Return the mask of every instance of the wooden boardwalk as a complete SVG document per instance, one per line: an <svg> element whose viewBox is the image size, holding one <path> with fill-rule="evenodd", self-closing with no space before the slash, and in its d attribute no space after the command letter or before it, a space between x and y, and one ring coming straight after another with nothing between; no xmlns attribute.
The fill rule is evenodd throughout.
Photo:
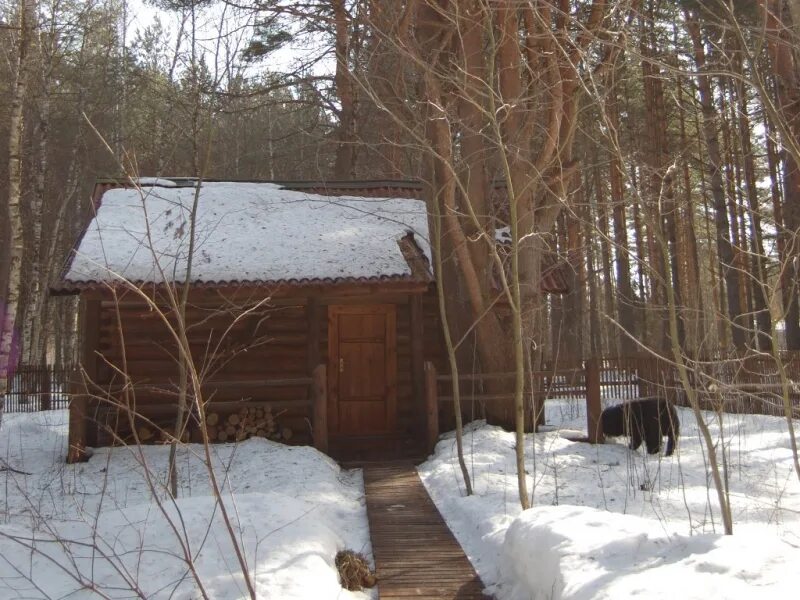
<svg viewBox="0 0 800 600"><path fill-rule="evenodd" d="M482 592L483 586L472 566L427 493L412 463L387 465L364 466L364 479L370 532L377 573L380 599L402 598L453 599L488 599Z"/></svg>

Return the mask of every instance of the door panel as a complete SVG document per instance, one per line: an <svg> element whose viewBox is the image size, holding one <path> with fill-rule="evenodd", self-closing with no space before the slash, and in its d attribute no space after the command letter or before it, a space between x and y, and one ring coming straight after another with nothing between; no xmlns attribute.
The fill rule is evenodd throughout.
<svg viewBox="0 0 800 600"><path fill-rule="evenodd" d="M386 422L386 403L382 400L376 401L339 402L339 419L340 425L338 434L367 435L389 431Z"/></svg>
<svg viewBox="0 0 800 600"><path fill-rule="evenodd" d="M369 435L393 431L396 426L396 315L394 305L375 305L371 306L329 306L329 417L331 433Z"/></svg>
<svg viewBox="0 0 800 600"><path fill-rule="evenodd" d="M339 333L340 341L353 340L385 340L386 328L387 314L339 314Z"/></svg>
<svg viewBox="0 0 800 600"><path fill-rule="evenodd" d="M385 343L367 342L339 342L339 380L340 400L356 400L383 399L386 389L386 360Z"/></svg>

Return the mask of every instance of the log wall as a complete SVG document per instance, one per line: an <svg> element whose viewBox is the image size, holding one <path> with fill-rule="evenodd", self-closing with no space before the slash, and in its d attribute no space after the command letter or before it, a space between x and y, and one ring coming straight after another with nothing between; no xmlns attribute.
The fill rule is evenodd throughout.
<svg viewBox="0 0 800 600"><path fill-rule="evenodd" d="M328 304L395 303L397 312L397 384L398 434L421 437L425 426L422 397L416 396L412 355L412 295L387 293L353 297L320 294L312 297L285 297L266 303L264 297L228 298L205 290L192 295L187 313L187 335L193 359L204 383L203 398L221 418L240 410L242 399L251 403L275 403L273 410L280 427L292 429L291 443L311 443L312 403L311 372L316 364L328 362ZM172 429L179 381L177 343L165 320L175 327L178 321L166 310L164 316L149 308L145 301L129 293L121 298L102 297L84 303L96 312L86 318L98 323L94 349L96 367L85 412L88 416L86 436L88 445L100 446L133 441L133 432L141 427ZM428 292L421 301L424 331L423 358L441 364L443 357L435 292ZM284 385L260 385L273 380L295 380ZM200 432L192 426L190 438L199 442ZM81 429L73 423L70 428Z"/></svg>
<svg viewBox="0 0 800 600"><path fill-rule="evenodd" d="M213 298L192 300L187 312L187 335L194 363L203 382L224 382L221 386L209 385L203 389L204 400L215 403L213 410L223 417L240 409L233 404L241 401L266 402L309 401L309 384L261 387L256 382L277 379L285 380L310 378L307 363L307 330L304 305L292 301L278 306L258 306L259 298L250 298L242 304L213 302ZM134 422L138 428L147 420L162 428L172 427L179 380L177 342L165 320L173 327L177 327L177 318L165 311L164 315L150 309L144 301L126 298L118 302L105 298L100 304L98 352L101 356L96 379L99 388L112 391L108 402L93 400L90 410L97 420L90 443L107 446L117 436L124 441L130 441ZM298 442L309 442L308 409L286 407L279 420L282 426L289 427ZM131 404L139 417L133 421L114 404L125 407ZM199 431L191 430L191 438L199 439ZM127 393L120 388L128 384Z"/></svg>

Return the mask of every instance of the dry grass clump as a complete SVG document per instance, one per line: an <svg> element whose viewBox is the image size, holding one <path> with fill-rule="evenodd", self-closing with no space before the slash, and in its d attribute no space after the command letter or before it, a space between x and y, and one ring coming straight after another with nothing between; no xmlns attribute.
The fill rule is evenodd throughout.
<svg viewBox="0 0 800 600"><path fill-rule="evenodd" d="M350 591L359 591L365 588L370 588L375 586L377 582L377 578L371 570L369 564L364 556L351 550L342 550L337 553L335 557L335 563L340 577L341 585L346 589Z"/></svg>

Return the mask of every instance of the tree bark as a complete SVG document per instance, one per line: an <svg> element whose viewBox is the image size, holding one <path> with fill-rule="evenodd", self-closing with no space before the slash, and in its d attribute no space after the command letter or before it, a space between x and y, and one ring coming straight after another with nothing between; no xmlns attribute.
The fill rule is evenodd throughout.
<svg viewBox="0 0 800 600"><path fill-rule="evenodd" d="M683 187L684 195L682 206L680 206L682 247L682 259L679 263L682 271L680 275L686 291L685 298L691 316L688 320L687 343L687 348L691 352L690 356L695 359L701 350L701 346L705 341L705 312L703 304L702 289L698 270L700 264L697 249L697 242L695 228L695 204L692 198L692 186L688 156L682 160ZM690 148L686 125L683 87L685 82L680 76L677 81L677 93L678 103L681 108L679 112L680 139L682 148Z"/></svg>
<svg viewBox="0 0 800 600"><path fill-rule="evenodd" d="M42 65L41 94L39 100L38 145L37 151L38 157L36 169L34 194L32 198L30 213L32 221L32 238L29 242L30 258L28 262L30 271L30 301L26 309L27 314L26 325L30 327L30 333L26 338L30 343L30 347L24 350L31 364L45 363L45 349L43 341L46 323L44 315L46 288L49 280L45 276L48 270L43 264L42 244L43 245L42 233L44 217L43 211L49 165L48 161L51 105L50 88L52 69L49 65ZM44 52L40 58L44 61ZM50 35L54 36L52 29Z"/></svg>
<svg viewBox="0 0 800 600"><path fill-rule="evenodd" d="M511 232L511 293L513 352L515 369L514 411L516 467L519 497L523 510L529 508L524 452L524 400L526 352L526 344L533 344L535 315L528 312L535 309L540 279L540 257L534 248L534 237L529 235L527 244L520 244L520 232L533 234L534 230L531 182L523 163L522 134L521 105L523 101L520 68L519 24L516 11L510 2L498 2L495 15L498 40L496 45L499 94L505 113L499 125L498 137L509 202L509 221ZM526 265L520 269L521 261Z"/></svg>
<svg viewBox="0 0 800 600"><path fill-rule="evenodd" d="M620 152L619 106L617 98L617 87L615 74L613 69L610 74L611 80L609 92L609 100L606 111L614 142L612 146L610 158L610 186L616 259L615 264L615 274L617 291L616 298L620 325L624 331L621 337L620 349L623 355L630 356L637 350L636 345L631 336L638 338L639 333L636 327L635 306L636 302L631 281L631 272L626 205L624 194L624 174Z"/></svg>
<svg viewBox="0 0 800 600"><path fill-rule="evenodd" d="M612 261L611 241L609 227L609 204L605 186L604 175L599 166L599 151L595 151L595 166L593 170L593 176L595 191L597 219L600 223L600 238L599 242L603 276L603 296L602 309L598 305L597 316L598 321L597 328L598 334L606 330L600 319L600 310L607 314L611 314L618 321L619 317L615 312L614 298L615 294ZM612 349L616 355L620 357L620 333L615 327L613 332L607 336L608 341L607 348ZM590 269L590 284L594 286L595 292L599 295L598 279L594 269ZM591 231L588 227L584 235L588 241L592 239ZM599 296L595 302L595 306L600 304ZM598 349L602 352L603 347L602 342Z"/></svg>
<svg viewBox="0 0 800 600"><path fill-rule="evenodd" d="M9 186L7 203L9 220L8 225L9 240L7 281L3 296L4 302L0 303L0 426L2 421L5 396L7 392L10 378L18 360L18 336L16 322L20 296L22 259L24 250L21 205L22 153L22 140L24 128L24 118L23 105L27 90L30 67L30 51L36 26L37 12L37 0L19 0L19 34L15 59L16 65L16 76L12 87L9 135L9 162L8 166Z"/></svg>
<svg viewBox="0 0 800 600"><path fill-rule="evenodd" d="M746 338L743 326L741 305L739 296L738 277L734 262L734 249L731 242L731 224L728 216L722 174L722 157L717 133L718 129L718 116L714 104L703 42L696 14L686 12L686 26L692 40L695 62L698 72L696 76L700 103L703 116L702 129L707 152L710 171L710 187L713 200L717 238L717 247L727 299L727 312L730 319L731 339L735 348L744 348Z"/></svg>
<svg viewBox="0 0 800 600"><path fill-rule="evenodd" d="M430 210L430 214L441 214L443 239L449 243L445 248L447 255L454 254L460 281L467 295L471 321L475 326L479 356L483 367L487 372L504 372L507 367L507 352L506 337L495 313L488 309L488 300L481 285L480 278L469 251L469 243L463 230L456 199L456 187L452 167L453 161L451 137L446 115L437 108L432 108L436 112L428 118L428 136L437 159L434 169L435 189L431 202L438 202L439 210ZM426 96L431 107L444 107L444 101L436 81L430 75L426 80Z"/></svg>
<svg viewBox="0 0 800 600"><path fill-rule="evenodd" d="M356 92L349 66L349 18L346 7L345 0L331 0L335 29L335 56L336 60L335 81L336 89L340 104L336 156L334 171L334 177L339 180L348 180L354 177L356 145Z"/></svg>
<svg viewBox="0 0 800 600"><path fill-rule="evenodd" d="M667 278L664 257L668 249L658 242L657 231L663 230L665 217L669 210L660 205L663 175L667 168L668 150L666 116L663 86L659 52L654 32L656 15L655 3L650 3L647 15L640 19L642 27L640 46L642 57L641 67L644 92L646 144L643 149L645 171L641 179L644 199L643 208L647 224L646 233L648 257L647 269L649 277L650 301L648 332L649 346L664 353L669 346L667 322L668 318L666 284Z"/></svg>
<svg viewBox="0 0 800 600"><path fill-rule="evenodd" d="M464 165L461 187L466 193L466 201L478 220L477 224L471 219L464 219L464 229L470 242L470 252L482 286L489 288L491 263L486 246L488 237L489 243L494 243L494 223L487 164L489 153L483 133L488 124L486 119L483 83L486 79L486 68L484 50L484 24L480 14L480 7L472 3L464 13L460 13L461 46L460 53L463 57L464 85L461 97L457 98L459 115L463 129L461 135L461 154Z"/></svg>
<svg viewBox="0 0 800 600"><path fill-rule="evenodd" d="M603 263L603 273L611 274L610 262L607 258L607 253L603 251L607 237L607 220L603 207L605 203L599 171L596 165L592 170L591 177L594 182L594 204L588 192L593 188L585 181L584 188L587 193L583 206L582 224L586 250L586 285L588 289L589 319L588 356L594 357L603 356L603 329L600 322L601 303L597 275L596 244L592 234L592 223L600 222L600 238L597 242L601 249L601 259ZM610 281L605 281L604 290L608 296L611 291ZM606 310L610 310L610 303L608 303ZM592 203L595 209L594 215L592 209Z"/></svg>
<svg viewBox="0 0 800 600"><path fill-rule="evenodd" d="M737 322L745 338L745 346L750 343L753 329L749 290L747 285L746 272L748 267L746 257L746 234L743 227L742 202L740 195L741 188L738 168L735 136L731 128L735 120L730 113L731 104L728 100L728 87L726 78L718 76L719 102L718 117L722 146L722 164L726 166L723 170L725 177L727 206L733 252L733 262L741 316Z"/></svg>
<svg viewBox="0 0 800 600"><path fill-rule="evenodd" d="M736 79L734 83L738 102L738 132L741 146L747 203L751 257L750 274L753 291L753 307L756 319L756 345L759 350L768 352L771 348L771 337L772 322L766 290L767 281L761 217L761 211L756 184L755 158L751 139L752 131L748 111L747 90L742 79ZM741 56L733 62L738 72L742 73Z"/></svg>
<svg viewBox="0 0 800 600"><path fill-rule="evenodd" d="M781 302L784 308L791 304L792 285L790 276L790 269L786 268L789 262L787 245L789 241L784 223L783 210L783 200L780 173L780 160L775 143L775 129L770 120L766 110L763 115L763 121L765 132L767 163L770 176L770 196L773 212L773 220L777 231L776 240L779 260L779 264L785 266L781 268L779 279L780 283ZM786 331L787 339L787 346L789 345L788 336L790 332Z"/></svg>
<svg viewBox="0 0 800 600"><path fill-rule="evenodd" d="M784 149L783 157L783 210L786 259L783 264L781 282L783 289L787 349L800 350L800 304L798 304L797 277L793 264L800 256L800 242L797 238L800 227L800 149L797 144L800 137L800 84L794 54L792 19L788 11L784 13L782 0L761 0L764 13L767 41L774 80L778 111L783 123L776 123Z"/></svg>

